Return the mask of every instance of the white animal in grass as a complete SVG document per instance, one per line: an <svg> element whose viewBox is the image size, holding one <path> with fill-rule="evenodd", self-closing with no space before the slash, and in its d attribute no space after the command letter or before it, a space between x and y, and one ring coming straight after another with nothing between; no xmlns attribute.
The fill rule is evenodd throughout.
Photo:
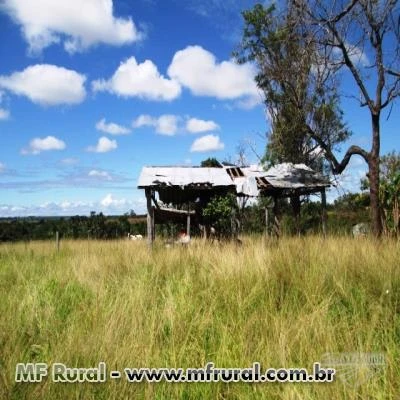
<svg viewBox="0 0 400 400"><path fill-rule="evenodd" d="M214 226L208 226L200 224L199 223L199 228L201 235L203 238L207 238L207 234L208 232L208 236L211 241L214 241L214 239L218 239L217 231L216 230Z"/></svg>
<svg viewBox="0 0 400 400"><path fill-rule="evenodd" d="M190 243L191 239L189 235L184 231L181 231L178 236L178 240L177 238L176 242L178 244L186 245Z"/></svg>
<svg viewBox="0 0 400 400"><path fill-rule="evenodd" d="M143 236L139 234L135 235L128 233L128 240L134 240L134 241L138 240L142 240L143 238Z"/></svg>

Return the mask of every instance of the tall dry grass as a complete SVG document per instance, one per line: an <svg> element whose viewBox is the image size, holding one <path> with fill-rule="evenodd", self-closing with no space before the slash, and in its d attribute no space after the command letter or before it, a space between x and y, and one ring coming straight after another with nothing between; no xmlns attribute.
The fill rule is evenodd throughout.
<svg viewBox="0 0 400 400"><path fill-rule="evenodd" d="M278 241L247 237L240 248L233 244L213 245L197 241L187 248L176 247L167 249L159 242L150 253L144 242L64 241L58 254L53 243L47 242L0 245L0 398L13 399L207 399L392 399L400 399L400 299L400 242L342 238L288 238ZM56 384L47 379L41 384L14 383L15 365L20 362L62 362L70 366L91 367L104 360L109 368L122 370L126 367L201 367L211 360L218 367L247 367L257 360L265 367L305 367L310 369L325 353L376 352L385 354L385 367L361 384L337 379L331 384L276 383L254 384L228 383L141 383L129 384L123 379L102 384Z"/></svg>

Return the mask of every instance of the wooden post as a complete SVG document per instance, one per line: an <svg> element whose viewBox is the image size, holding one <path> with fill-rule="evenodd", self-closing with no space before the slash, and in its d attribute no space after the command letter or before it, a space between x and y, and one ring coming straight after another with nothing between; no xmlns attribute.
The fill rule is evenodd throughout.
<svg viewBox="0 0 400 400"><path fill-rule="evenodd" d="M59 236L59 232L57 231L56 231L56 246L58 253L60 248Z"/></svg>
<svg viewBox="0 0 400 400"><path fill-rule="evenodd" d="M321 211L321 215L322 231L325 238L326 236L326 223L327 219L326 206L326 191L324 187L321 191L321 205L322 209Z"/></svg>
<svg viewBox="0 0 400 400"><path fill-rule="evenodd" d="M269 235L269 212L267 206L265 209L265 224L266 230L265 230L267 238Z"/></svg>
<svg viewBox="0 0 400 400"><path fill-rule="evenodd" d="M280 217L279 202L279 198L278 196L274 196L274 232L275 234L279 239L280 235Z"/></svg>
<svg viewBox="0 0 400 400"><path fill-rule="evenodd" d="M154 224L153 219L154 219L154 215L151 204L151 189L146 187L145 191L147 207L147 240L149 247L151 247L153 243L154 239L153 228L154 228Z"/></svg>
<svg viewBox="0 0 400 400"><path fill-rule="evenodd" d="M190 214L190 206L188 203L188 208L187 221L187 225L186 232L187 236L191 237L190 236L191 221Z"/></svg>
<svg viewBox="0 0 400 400"><path fill-rule="evenodd" d="M236 210L234 209L232 209L231 214L231 235L233 239L237 240L238 238L237 226L236 221Z"/></svg>
<svg viewBox="0 0 400 400"><path fill-rule="evenodd" d="M156 233L155 228L155 208L153 205L151 208L152 227L152 240L154 243Z"/></svg>

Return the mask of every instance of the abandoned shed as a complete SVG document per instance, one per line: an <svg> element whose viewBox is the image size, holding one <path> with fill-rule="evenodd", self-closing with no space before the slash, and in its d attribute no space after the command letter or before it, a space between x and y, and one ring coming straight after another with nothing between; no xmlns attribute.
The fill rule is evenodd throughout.
<svg viewBox="0 0 400 400"><path fill-rule="evenodd" d="M262 197L272 197L274 200L273 219L273 229L275 234L279 236L280 232L280 220L279 199L284 198L289 198L292 206L297 232L300 233L300 211L301 205L300 196L315 194L320 193L321 197L321 220L322 230L325 235L326 228L326 188L331 186L330 180L326 177L303 164L282 163L272 167L265 171L259 166L254 166L242 168L234 167L228 167L227 172L235 183L237 196ZM266 225L268 225L268 211L266 208L265 213Z"/></svg>
<svg viewBox="0 0 400 400"><path fill-rule="evenodd" d="M275 166L265 171L259 166L244 167L230 166L219 168L197 167L144 167L141 172L138 183L138 188L145 190L147 205L147 227L149 242L153 241L155 236L155 223L170 221L187 223L187 235L190 231L190 220L215 195L225 195L233 193L240 197L253 197L268 196L274 198L274 219L275 231L279 235L279 216L278 199L283 198L290 198L295 217L298 219L300 211L300 196L317 193L321 193L322 212L321 217L323 231L325 231L325 224L326 188L330 186L330 180L303 164L282 163ZM179 209L162 206L156 200L156 192L161 203L182 206L187 205L185 209ZM189 204L195 202L198 206L198 210L189 210ZM266 220L268 220L268 210L266 210Z"/></svg>
<svg viewBox="0 0 400 400"><path fill-rule="evenodd" d="M189 202L197 202L199 208L215 195L225 195L229 193L235 193L236 189L235 184L223 168L183 167L144 167L141 172L138 183L138 189L145 189L146 200L147 204L147 229L149 241L153 241L155 236L155 223L168 221L183 222L186 218L187 228L188 235L190 230L191 217L195 215L195 210L189 210ZM160 201L165 204L181 205L187 205L187 210L162 207L158 203L155 196L156 191Z"/></svg>

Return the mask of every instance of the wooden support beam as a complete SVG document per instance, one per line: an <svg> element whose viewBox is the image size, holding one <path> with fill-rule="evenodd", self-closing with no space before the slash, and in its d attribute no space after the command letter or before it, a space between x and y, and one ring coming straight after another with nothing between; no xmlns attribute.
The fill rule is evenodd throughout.
<svg viewBox="0 0 400 400"><path fill-rule="evenodd" d="M326 235L326 224L327 220L326 203L326 191L324 187L321 191L321 208L322 208L321 213L321 217L322 231L325 238Z"/></svg>
<svg viewBox="0 0 400 400"><path fill-rule="evenodd" d="M191 221L190 212L190 206L188 203L187 218L187 225L186 232L187 236L191 237L190 236Z"/></svg>
<svg viewBox="0 0 400 400"><path fill-rule="evenodd" d="M151 194L151 198L153 201L153 202L157 208L158 209L160 209L160 207L155 197L155 193L153 191Z"/></svg>
<svg viewBox="0 0 400 400"><path fill-rule="evenodd" d="M152 210L150 211L152 211L151 215L152 219L152 240L154 243L155 237L155 208L156 207L152 206Z"/></svg>
<svg viewBox="0 0 400 400"><path fill-rule="evenodd" d="M57 230L56 233L56 246L58 253L60 249L60 247L59 233Z"/></svg>
<svg viewBox="0 0 400 400"><path fill-rule="evenodd" d="M265 209L265 227L266 229L265 230L267 238L269 235L269 211L267 207Z"/></svg>
<svg viewBox="0 0 400 400"><path fill-rule="evenodd" d="M278 196L274 196L274 209L273 207L274 215L274 234L279 238L281 233L280 224L280 215L279 202L279 198Z"/></svg>
<svg viewBox="0 0 400 400"><path fill-rule="evenodd" d="M232 209L231 216L231 235L234 240L238 239L238 232L236 220L236 210L234 209Z"/></svg>
<svg viewBox="0 0 400 400"><path fill-rule="evenodd" d="M151 198L152 194L150 188L146 188L145 190L147 209L147 240L149 247L151 247L153 243L154 239L154 232L153 234L154 226L154 213L153 208L151 204Z"/></svg>

